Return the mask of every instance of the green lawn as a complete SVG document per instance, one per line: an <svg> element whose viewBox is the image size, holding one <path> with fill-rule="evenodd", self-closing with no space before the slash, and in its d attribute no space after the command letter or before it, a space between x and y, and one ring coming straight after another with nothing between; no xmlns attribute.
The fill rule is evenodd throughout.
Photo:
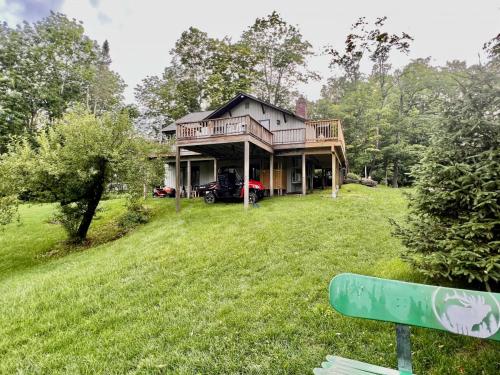
<svg viewBox="0 0 500 375"><path fill-rule="evenodd" d="M278 197L261 201L260 207L244 212L241 204L219 204L207 206L200 200L182 201L182 214L175 215L173 199L150 201L155 209L154 220L117 240L63 256L46 256L65 235L60 228L48 222L54 207L50 205L24 206L21 211L21 224L11 223L0 236L0 373L35 373L134 374L138 373L181 374L310 374L312 368L319 365L326 354L336 354L385 366L396 367L394 325L343 317L329 307L327 297L328 281L340 272L353 272L410 281L424 281L398 258L402 245L391 237L388 217L399 219L404 214L405 200L401 191L385 188L370 189L357 185L345 185L337 200L330 199L327 191L303 197L297 196ZM423 329L413 329L414 370L420 374L497 374L500 370L500 344ZM102 217L93 224L91 236L99 237L106 229L106 225L121 212L119 199L105 202Z"/></svg>

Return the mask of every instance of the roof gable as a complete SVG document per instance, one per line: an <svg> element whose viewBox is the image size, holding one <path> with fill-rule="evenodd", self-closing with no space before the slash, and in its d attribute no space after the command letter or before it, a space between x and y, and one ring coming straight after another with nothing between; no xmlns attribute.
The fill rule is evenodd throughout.
<svg viewBox="0 0 500 375"><path fill-rule="evenodd" d="M289 110L281 108L270 103L253 96L249 94L243 93L239 93L233 98L214 111L208 116L205 118L210 119L217 118L221 116L226 112L230 110L238 105L246 99L249 99L271 108L275 109L288 115L299 119L306 122L306 119L296 115L296 114Z"/></svg>
<svg viewBox="0 0 500 375"><path fill-rule="evenodd" d="M177 124L191 122L196 122L208 119L213 119L221 117L225 113L238 105L246 99L249 99L266 106L303 121L308 120L300 116L297 116L294 112L279 107L246 93L238 93L236 96L215 110L209 111L192 112L180 118L163 128L162 131L169 132L175 132Z"/></svg>

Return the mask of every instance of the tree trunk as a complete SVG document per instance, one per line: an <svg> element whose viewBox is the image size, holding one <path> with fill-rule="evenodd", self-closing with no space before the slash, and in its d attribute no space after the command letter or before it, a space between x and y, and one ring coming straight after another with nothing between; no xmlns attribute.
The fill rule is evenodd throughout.
<svg viewBox="0 0 500 375"><path fill-rule="evenodd" d="M104 192L105 184L105 177L107 162L105 159L100 159L98 163L99 173L95 177L94 182L89 194L87 204L87 208L80 223L75 239L79 242L83 242L86 238L90 225L95 214L96 210Z"/></svg>
<svg viewBox="0 0 500 375"><path fill-rule="evenodd" d="M392 187L394 188L398 188L399 167L399 164L397 158L394 162L394 166L392 183Z"/></svg>

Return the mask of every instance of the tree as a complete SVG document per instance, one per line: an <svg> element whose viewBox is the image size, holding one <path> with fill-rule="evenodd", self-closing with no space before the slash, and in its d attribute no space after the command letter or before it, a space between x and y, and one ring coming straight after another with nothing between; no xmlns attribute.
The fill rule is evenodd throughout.
<svg viewBox="0 0 500 375"><path fill-rule="evenodd" d="M165 69L161 77L155 76L146 77L135 89L135 96L139 104L144 110L144 115L153 118L159 118L161 123L157 126L163 126L178 118L183 116L188 113L201 110L200 84L193 79L187 78L183 76L181 71L178 67L172 66Z"/></svg>
<svg viewBox="0 0 500 375"><path fill-rule="evenodd" d="M378 152L375 147L375 137L374 126L376 119L378 100L373 82L360 80L356 83L345 82L341 86L342 96L334 103L327 95L333 91L338 91L338 80L329 80L334 86L324 86L322 93L322 98L317 101L312 107L312 118L338 118L342 120L344 132L347 153L349 160L349 169L354 172L360 174L364 171L364 166L368 164L372 158L372 153Z"/></svg>
<svg viewBox="0 0 500 375"><path fill-rule="evenodd" d="M176 67L181 73L181 78L191 80L197 83L198 91L198 101L200 105L204 102L208 103L208 108L216 108L242 91L249 91L255 75L254 71L255 59L248 47L241 43L234 43L227 37L219 39L209 37L207 33L203 32L196 28L192 27L182 33L171 52L172 58L171 65Z"/></svg>
<svg viewBox="0 0 500 375"><path fill-rule="evenodd" d="M208 103L208 109L215 109L234 97L238 92L250 92L256 76L256 73L254 69L256 60L250 49L244 43L231 43L227 37L222 40L211 40L212 55L207 62L207 77L203 84L204 90L203 97Z"/></svg>
<svg viewBox="0 0 500 375"><path fill-rule="evenodd" d="M123 83L118 76L107 69L106 57L97 44L84 34L84 29L80 22L68 19L65 15L52 12L49 16L33 24L24 23L16 28L10 28L4 23L0 25L0 153L4 152L10 136L27 132L34 135L43 124L59 119L68 108L75 103L89 104L91 93L94 103L103 103L102 96L114 103L120 100Z"/></svg>
<svg viewBox="0 0 500 375"><path fill-rule="evenodd" d="M351 33L347 35L345 42L345 47L344 52L331 46L325 47L325 52L330 55L331 55L330 68L334 68L338 67L342 69L347 80L352 83L357 83L362 77L360 69L361 61L367 50L368 46L368 42L366 39L366 32L365 28L367 24L365 17L360 17L351 27ZM356 31L360 31L362 34L356 34Z"/></svg>
<svg viewBox="0 0 500 375"><path fill-rule="evenodd" d="M11 200L14 193L19 197L28 196L31 200L54 201L59 202L58 218L66 230L71 241L78 242L84 241L99 203L110 182L118 180L126 185L131 196L141 195L146 178L150 175L148 156L150 151L142 139L136 136L126 112L104 114L98 117L79 108L68 113L60 120L36 136L34 145L25 138L19 139L10 146L9 151L0 157L0 181L9 181L10 186L0 185L0 197Z"/></svg>
<svg viewBox="0 0 500 375"><path fill-rule="evenodd" d="M136 98L143 109L144 122L148 122L153 118L154 131L158 131L163 126L191 112L199 111L203 108L213 109L218 107L233 97L239 92L249 91L253 82L255 59L248 48L243 43L232 43L229 38L218 39L209 37L208 34L196 28L192 27L182 33L170 53L172 57L170 66L166 68L161 76L146 77L135 89Z"/></svg>
<svg viewBox="0 0 500 375"><path fill-rule="evenodd" d="M317 74L307 69L307 57L313 54L312 45L304 39L298 28L285 22L278 13L275 11L266 17L256 19L255 23L244 32L241 39L242 43L246 45L257 59L256 70L258 75L253 87L253 92L260 98L278 106L289 107L297 84L306 83L311 79L319 78Z"/></svg>
<svg viewBox="0 0 500 375"><path fill-rule="evenodd" d="M486 66L478 66L470 68L467 79L458 80L461 90L461 95L446 102L443 118L421 163L414 172L417 181L415 191L410 202L410 212L404 225L396 225L396 235L400 237L407 248L404 258L427 276L481 282L490 290L492 283L500 280L500 150L500 68L493 60Z"/></svg>
<svg viewBox="0 0 500 375"><path fill-rule="evenodd" d="M360 17L351 27L351 33L347 35L343 51L328 46L325 51L332 56L330 67L339 67L344 73L345 80L351 83L351 87L355 87L362 80L363 76L360 71L360 65L364 57L368 57L372 64L372 72L369 78L373 85L374 91L372 95L377 97L378 105L372 109L375 111L375 120L369 130L373 132L374 145L370 145L364 152L372 155L365 166L365 171L371 175L383 156L380 148L381 144L381 130L388 127L388 121L389 111L386 107L388 98L393 85L393 80L390 74L391 66L389 60L393 50L408 54L412 37L405 33L397 34L392 34L384 30L387 17L377 18L372 29L368 28L369 24L364 17Z"/></svg>
<svg viewBox="0 0 500 375"><path fill-rule="evenodd" d="M387 101L388 119L386 127L382 130L380 147L383 159L383 165L385 173L385 179L388 180L392 171L392 186L396 188L401 184L407 185L410 181L410 173L411 167L417 164L429 142L433 126L438 120L441 109L439 97L444 94L442 78L437 69L429 65L430 59L418 59L411 62L402 69L395 72L392 78L394 82L394 88Z"/></svg>
<svg viewBox="0 0 500 375"><path fill-rule="evenodd" d="M87 108L95 114L100 114L109 111L115 110L123 103L123 92L126 86L120 76L115 72L110 69L111 60L109 43L106 39L102 47L96 63L93 68L92 77L88 82L86 102Z"/></svg>

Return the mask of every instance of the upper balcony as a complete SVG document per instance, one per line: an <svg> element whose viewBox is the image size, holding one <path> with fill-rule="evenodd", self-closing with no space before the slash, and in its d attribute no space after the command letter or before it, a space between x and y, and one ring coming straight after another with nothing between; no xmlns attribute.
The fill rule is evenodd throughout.
<svg viewBox="0 0 500 375"><path fill-rule="evenodd" d="M190 143L189 141L195 142L200 140L213 139L223 137L229 137L243 135L251 135L270 146L272 145L273 138L273 134L250 116L246 116L222 118L177 124L176 136L178 141L182 143Z"/></svg>
<svg viewBox="0 0 500 375"><path fill-rule="evenodd" d="M333 143L341 146L343 152L345 153L345 144L342 126L340 120L332 119L334 120L315 120L305 121L305 128L300 128L277 130L273 131L273 145L275 149L280 149L296 147L320 147L324 143Z"/></svg>
<svg viewBox="0 0 500 375"><path fill-rule="evenodd" d="M305 122L305 127L270 131L249 115L237 117L230 117L206 120L196 122L178 123L176 131L177 141L180 146L184 146L216 143L235 142L240 141L242 136L251 136L265 146L275 150L329 146L340 148L345 157L345 145L342 127L340 120L313 120Z"/></svg>

